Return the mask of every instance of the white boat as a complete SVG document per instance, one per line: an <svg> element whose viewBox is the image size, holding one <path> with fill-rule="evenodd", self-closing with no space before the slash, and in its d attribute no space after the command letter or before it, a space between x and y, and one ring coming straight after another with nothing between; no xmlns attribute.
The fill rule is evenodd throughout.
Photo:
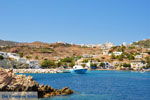
<svg viewBox="0 0 150 100"><path fill-rule="evenodd" d="M71 68L71 73L83 74L87 72L87 69L82 67L83 66L77 65L76 65L72 67L74 68L72 70Z"/></svg>

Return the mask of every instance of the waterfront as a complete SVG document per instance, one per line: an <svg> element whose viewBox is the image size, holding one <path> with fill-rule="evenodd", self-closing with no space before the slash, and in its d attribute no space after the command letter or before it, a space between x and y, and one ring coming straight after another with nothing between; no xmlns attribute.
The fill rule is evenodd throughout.
<svg viewBox="0 0 150 100"><path fill-rule="evenodd" d="M122 71L88 71L88 73L86 74L75 74L67 73L49 74L50 73L44 74L25 74L33 76L33 78L41 84L46 84L50 85L55 88L61 88L67 86L76 91L76 93L72 95L68 96L60 96L52 98L48 98L45 100L149 100L150 98L150 91L149 93L150 87L150 72L140 73L141 72Z"/></svg>

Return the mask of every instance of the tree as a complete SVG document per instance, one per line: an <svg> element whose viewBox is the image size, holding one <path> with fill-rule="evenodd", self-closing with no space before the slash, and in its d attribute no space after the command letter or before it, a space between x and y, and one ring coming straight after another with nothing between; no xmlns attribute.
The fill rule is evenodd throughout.
<svg viewBox="0 0 150 100"><path fill-rule="evenodd" d="M97 64L91 63L90 66L92 67L94 67L92 66L97 67Z"/></svg>
<svg viewBox="0 0 150 100"><path fill-rule="evenodd" d="M105 67L105 63L100 63L101 68L102 67Z"/></svg>
<svg viewBox="0 0 150 100"><path fill-rule="evenodd" d="M35 56L35 59L39 59L39 57L37 56Z"/></svg>
<svg viewBox="0 0 150 100"><path fill-rule="evenodd" d="M124 55L120 55L116 57L119 59L117 60L123 61Z"/></svg>
<svg viewBox="0 0 150 100"><path fill-rule="evenodd" d="M22 57L25 55L23 53L19 53L19 56Z"/></svg>
<svg viewBox="0 0 150 100"><path fill-rule="evenodd" d="M4 58L4 57L0 55L0 60L3 60Z"/></svg>
<svg viewBox="0 0 150 100"><path fill-rule="evenodd" d="M123 66L124 67L131 67L131 64L124 63Z"/></svg>
<svg viewBox="0 0 150 100"><path fill-rule="evenodd" d="M150 68L150 57L146 57L145 59L146 63L147 63L146 68Z"/></svg>
<svg viewBox="0 0 150 100"><path fill-rule="evenodd" d="M113 53L111 56L111 59L116 59L116 57Z"/></svg>
<svg viewBox="0 0 150 100"><path fill-rule="evenodd" d="M83 63L87 63L88 61L88 59L85 59L81 62Z"/></svg>
<svg viewBox="0 0 150 100"><path fill-rule="evenodd" d="M71 63L74 59L70 57L66 57L66 58L60 60L63 62Z"/></svg>
<svg viewBox="0 0 150 100"><path fill-rule="evenodd" d="M134 60L136 58L131 54L130 54L126 57L130 60Z"/></svg>
<svg viewBox="0 0 150 100"><path fill-rule="evenodd" d="M41 67L45 68L56 67L55 64L55 62L50 60L43 60L41 64Z"/></svg>

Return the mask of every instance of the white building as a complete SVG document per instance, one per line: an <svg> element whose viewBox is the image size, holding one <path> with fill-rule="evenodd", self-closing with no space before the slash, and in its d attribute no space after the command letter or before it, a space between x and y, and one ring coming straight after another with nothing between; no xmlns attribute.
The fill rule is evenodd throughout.
<svg viewBox="0 0 150 100"><path fill-rule="evenodd" d="M5 58L7 58L8 57L6 52L0 52L0 55L4 57Z"/></svg>
<svg viewBox="0 0 150 100"><path fill-rule="evenodd" d="M101 49L109 49L113 47L114 46L116 46L114 44L110 42L107 42L101 45Z"/></svg>
<svg viewBox="0 0 150 100"><path fill-rule="evenodd" d="M20 59L20 58L19 54L13 53L7 53L8 57L11 58L16 59L16 60Z"/></svg>
<svg viewBox="0 0 150 100"><path fill-rule="evenodd" d="M103 50L102 54L105 55L109 55L109 50Z"/></svg>
<svg viewBox="0 0 150 100"><path fill-rule="evenodd" d="M27 63L27 59L25 58L18 58L17 61L21 63Z"/></svg>
<svg viewBox="0 0 150 100"><path fill-rule="evenodd" d="M38 60L29 60L28 59L27 64L29 64L30 68L40 68L39 65L40 67L39 62Z"/></svg>
<svg viewBox="0 0 150 100"><path fill-rule="evenodd" d="M83 58L89 58L93 57L93 55L87 54L83 54L83 56L82 54Z"/></svg>
<svg viewBox="0 0 150 100"><path fill-rule="evenodd" d="M116 56L118 56L122 54L122 52L118 52L116 51L112 53Z"/></svg>
<svg viewBox="0 0 150 100"><path fill-rule="evenodd" d="M135 68L138 69L146 66L147 64L141 61L132 61L131 64L131 68Z"/></svg>
<svg viewBox="0 0 150 100"><path fill-rule="evenodd" d="M135 57L136 59L140 59L144 57L141 55L136 55Z"/></svg>
<svg viewBox="0 0 150 100"><path fill-rule="evenodd" d="M113 66L108 62L104 62L104 66L100 66L106 69L112 68Z"/></svg>

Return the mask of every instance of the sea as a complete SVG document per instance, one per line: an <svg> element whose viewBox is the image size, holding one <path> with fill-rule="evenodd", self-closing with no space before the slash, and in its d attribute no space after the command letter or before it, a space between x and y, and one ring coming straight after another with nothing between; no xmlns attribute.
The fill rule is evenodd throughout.
<svg viewBox="0 0 150 100"><path fill-rule="evenodd" d="M36 74L24 74L28 76L28 75L33 76L34 80L35 80L41 84L53 86L51 87L55 88L60 89L64 87L68 87L75 91L75 93L71 95L63 96L59 96L48 98L40 99L43 100L150 100L150 72L144 72L120 71L89 71L85 74L81 74L65 73L58 73L52 74L48 73Z"/></svg>

